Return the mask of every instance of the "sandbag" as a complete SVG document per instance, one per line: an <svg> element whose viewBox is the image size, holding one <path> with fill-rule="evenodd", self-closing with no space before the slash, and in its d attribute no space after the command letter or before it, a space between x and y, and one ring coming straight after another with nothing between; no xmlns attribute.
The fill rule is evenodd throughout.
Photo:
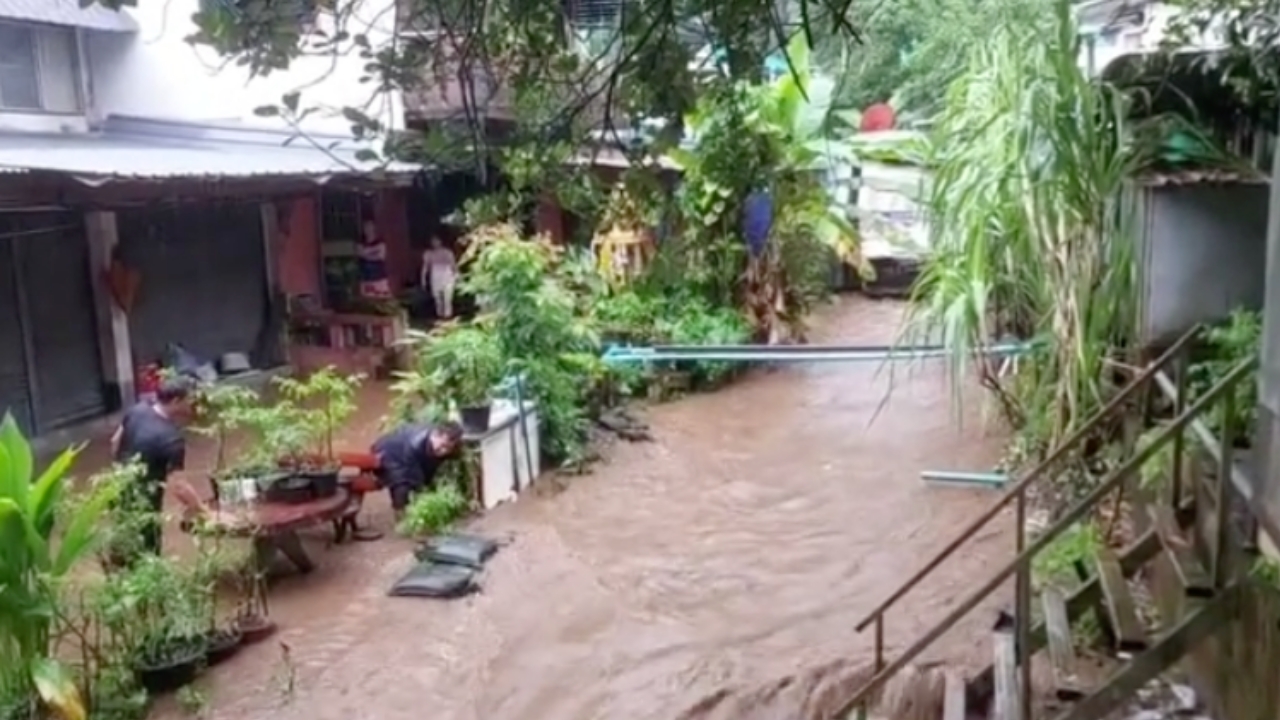
<svg viewBox="0 0 1280 720"><path fill-rule="evenodd" d="M424 562L416 566L393 585L389 592L390 597L458 598L479 590L475 580L476 570L459 565Z"/></svg>
<svg viewBox="0 0 1280 720"><path fill-rule="evenodd" d="M496 541L477 536L464 534L449 534L432 538L421 545L414 553L420 561L456 565L479 570L486 561L495 554L499 546Z"/></svg>

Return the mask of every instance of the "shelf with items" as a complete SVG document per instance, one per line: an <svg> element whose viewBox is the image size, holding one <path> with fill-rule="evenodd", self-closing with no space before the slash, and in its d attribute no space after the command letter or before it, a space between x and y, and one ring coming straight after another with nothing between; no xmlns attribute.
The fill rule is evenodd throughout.
<svg viewBox="0 0 1280 720"><path fill-rule="evenodd" d="M289 315L290 361L297 368L306 371L332 366L344 371L363 372L378 377L385 376L397 366L397 347L407 335L408 323L405 313L377 314L343 313L315 308L313 303L295 303Z"/></svg>
<svg viewBox="0 0 1280 720"><path fill-rule="evenodd" d="M336 313L327 311L292 312L290 319L290 332L295 344L316 345L330 347L337 349L366 347L381 348L392 348L406 337L407 322L403 314L387 315Z"/></svg>

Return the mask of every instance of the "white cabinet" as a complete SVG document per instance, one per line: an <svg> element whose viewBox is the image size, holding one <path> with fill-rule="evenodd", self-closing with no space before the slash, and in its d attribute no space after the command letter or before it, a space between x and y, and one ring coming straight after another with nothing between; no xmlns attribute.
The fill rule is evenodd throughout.
<svg viewBox="0 0 1280 720"><path fill-rule="evenodd" d="M499 400L494 402L491 413L489 430L484 434L471 440L479 446L481 461L481 475L479 485L480 503L486 510L513 499L536 480L540 467L539 422L536 404L525 401L523 417L518 413L514 401Z"/></svg>

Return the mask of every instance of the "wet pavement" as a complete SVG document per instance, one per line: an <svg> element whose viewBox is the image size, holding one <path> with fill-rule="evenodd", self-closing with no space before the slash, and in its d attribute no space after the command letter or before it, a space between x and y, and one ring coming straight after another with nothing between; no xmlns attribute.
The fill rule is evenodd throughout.
<svg viewBox="0 0 1280 720"><path fill-rule="evenodd" d="M319 568L308 576L282 579L272 590L271 613L283 629L272 641L246 650L203 680L210 718L292 720L711 720L820 718L871 658L871 633L856 634L852 626L993 500L990 491L925 486L921 470L988 471L1000 456L1002 433L983 424L976 392L959 424L941 365L895 369L889 400L890 371L876 363L833 363L760 371L723 390L642 410L656 440L613 445L591 475L545 482L551 488L497 509L473 524L472 530L513 539L488 565L481 595L450 601L386 598L386 589L412 564L407 540L327 547L322 531L310 539ZM886 638L891 649L907 646L1012 552L1011 521L1002 517L889 615ZM881 344L892 341L900 319L900 305L847 297L819 313L812 334L814 341ZM986 608L948 634L929 657L975 668L991 654L985 636L994 614ZM345 444L362 447L376 434L386 398L373 389ZM371 518L385 529L391 521L381 498ZM193 451L195 471L207 453Z"/></svg>

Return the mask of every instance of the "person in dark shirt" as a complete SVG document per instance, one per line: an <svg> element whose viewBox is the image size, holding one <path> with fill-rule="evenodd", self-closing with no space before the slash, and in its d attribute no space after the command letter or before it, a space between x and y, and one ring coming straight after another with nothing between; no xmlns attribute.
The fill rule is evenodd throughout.
<svg viewBox="0 0 1280 720"><path fill-rule="evenodd" d="M438 424L407 424L378 439L373 445L372 451L379 459L381 483L388 491L398 521L414 494L432 485L436 473L443 462L456 456L461 443L463 432L459 423L445 422Z"/></svg>
<svg viewBox="0 0 1280 720"><path fill-rule="evenodd" d="M185 439L179 423L190 417L192 395L190 382L184 378L174 378L162 382L154 403L142 402L129 409L112 439L114 456L117 462L139 462L143 468L142 475L125 494L124 501L131 507L150 514L142 529L141 549L158 555L161 550L163 525L160 516L163 508L164 488L172 473L183 469L185 462Z"/></svg>

